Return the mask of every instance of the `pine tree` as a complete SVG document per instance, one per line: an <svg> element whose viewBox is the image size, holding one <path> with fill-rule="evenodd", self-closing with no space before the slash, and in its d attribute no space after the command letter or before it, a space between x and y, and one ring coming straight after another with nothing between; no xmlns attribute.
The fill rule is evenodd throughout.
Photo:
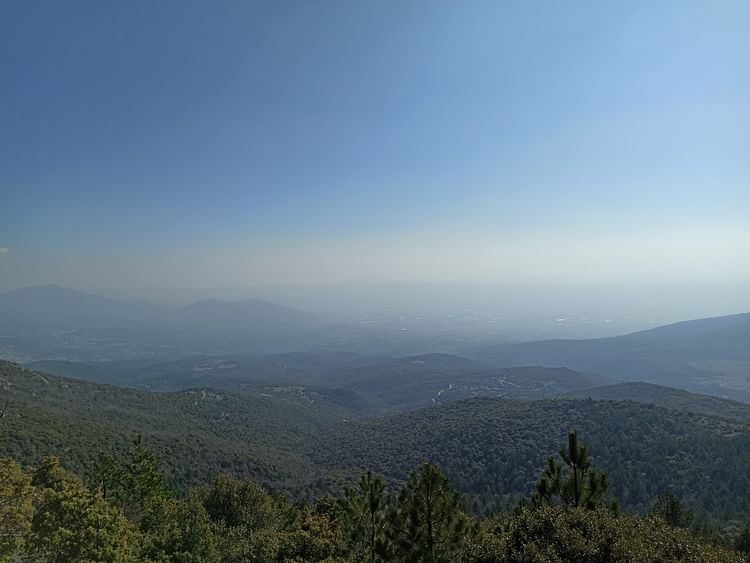
<svg viewBox="0 0 750 563"><path fill-rule="evenodd" d="M139 433L133 440L130 450L130 460L124 463L107 454L100 452L94 471L94 484L100 487L105 498L121 507L128 517L137 521L148 511L151 505L158 504L172 496L163 474L159 469L155 454L146 448Z"/></svg>
<svg viewBox="0 0 750 563"><path fill-rule="evenodd" d="M352 550L357 554L359 560L370 563L384 560L386 556L387 526L386 513L391 501L386 492L385 480L380 476L369 471L361 477L357 488L347 487L342 502L343 515L342 522Z"/></svg>
<svg viewBox="0 0 750 563"><path fill-rule="evenodd" d="M390 511L390 528L392 536L392 546L395 550L392 560L400 561L434 563L452 561L466 540L474 530L470 520L462 510L458 494L451 488L447 479L436 466L424 462L417 470L410 473L407 483L399 494L397 506Z"/></svg>
<svg viewBox="0 0 750 563"><path fill-rule="evenodd" d="M691 510L685 506L680 499L671 493L667 493L658 497L657 501L649 510L648 515L654 517L660 518L672 527L691 528L695 522L695 516Z"/></svg>
<svg viewBox="0 0 750 563"><path fill-rule="evenodd" d="M587 454L586 446L578 440L576 432L572 431L568 435L567 449L560 449L559 453L562 463L550 455L547 460L547 464L536 486L536 492L532 495L531 504L535 507L559 503L565 506L593 509L603 505L603 498L607 491L609 486L607 475L605 471L594 468L591 459ZM615 500L611 506L616 510L617 505Z"/></svg>

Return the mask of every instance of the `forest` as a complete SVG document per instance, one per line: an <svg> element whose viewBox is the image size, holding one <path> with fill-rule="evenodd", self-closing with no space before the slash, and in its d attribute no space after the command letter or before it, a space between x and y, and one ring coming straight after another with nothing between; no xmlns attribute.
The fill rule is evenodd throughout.
<svg viewBox="0 0 750 563"><path fill-rule="evenodd" d="M127 456L119 457L99 451L92 476L87 481L64 468L57 457L47 457L34 467L25 469L11 458L0 459L0 561L76 562L93 561L212 562L347 562L519 562L524 561L633 562L637 561L750 562L750 522L731 538L722 537L701 523L676 495L662 495L643 516L621 512L617 499L609 493L609 476L593 464L585 446L573 431L564 446L549 458L534 487L513 509L484 518L471 513L438 466L424 462L410 471L405 482L397 488L370 470L339 496L323 496L310 503L295 503L255 482L223 474L206 486L196 487L179 496L170 488L158 460L138 435L132 442Z"/></svg>
<svg viewBox="0 0 750 563"><path fill-rule="evenodd" d="M161 461L169 486L180 496L195 486L204 486L223 473L255 481L296 501L311 501L328 494L339 494L369 469L379 473L396 486L404 484L410 471L426 460L440 467L460 494L467 509L480 516L509 510L529 491L545 464L545 457L573 428L585 436L594 461L611 475L612 489L624 510L644 514L660 495L674 494L724 535L733 535L750 512L748 461L750 449L750 421L748 405L651 385L644 393L641 383L599 387L575 397L537 400L477 398L377 417L356 417L356 410L324 393L309 395L311 401L289 396L201 388L175 392L149 392L65 378L37 372L9 362L0 362L3 408L0 456L12 457L25 467L36 465L49 454L59 457L63 466L88 480L93 475L97 451L123 457L132 435L141 434Z"/></svg>

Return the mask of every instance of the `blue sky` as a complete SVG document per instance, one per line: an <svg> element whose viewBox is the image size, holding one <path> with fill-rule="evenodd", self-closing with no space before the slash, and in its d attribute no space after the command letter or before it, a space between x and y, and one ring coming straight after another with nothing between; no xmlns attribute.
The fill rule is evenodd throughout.
<svg viewBox="0 0 750 563"><path fill-rule="evenodd" d="M236 286L245 284L415 280L520 283L750 281L750 4L746 2L191 2L4 2L0 8L0 210L0 288L51 282L77 286Z"/></svg>

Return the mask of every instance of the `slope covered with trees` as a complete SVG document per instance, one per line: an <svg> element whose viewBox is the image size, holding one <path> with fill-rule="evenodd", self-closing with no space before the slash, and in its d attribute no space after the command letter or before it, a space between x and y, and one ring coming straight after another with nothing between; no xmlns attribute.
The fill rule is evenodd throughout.
<svg viewBox="0 0 750 563"><path fill-rule="evenodd" d="M680 561L742 563L743 553L731 549L731 543L693 533L656 514L645 518L607 510L598 499L606 490L606 474L592 467L584 446L571 434L569 447L559 451L568 468L565 484L559 490L561 503L539 492L513 512L478 520L464 509L460 497L437 466L425 463L410 472L406 483L392 494L383 478L368 472L340 498L323 497L313 504L292 504L255 483L220 474L211 484L193 489L180 499L171 492L154 456L137 437L126 457L100 454L95 473L87 482L63 468L56 457L48 457L27 470L11 459L0 459L0 561L131 562L329 562L359 561L404 563L577 561L581 563ZM574 504L567 492L578 491L589 500ZM741 533L734 541L738 549L746 547ZM567 486L575 481L585 483L580 489ZM594 482L599 483L596 496L592 496Z"/></svg>
<svg viewBox="0 0 750 563"><path fill-rule="evenodd" d="M660 494L671 492L686 500L695 509L721 520L737 519L750 512L750 475L746 469L750 460L750 424L746 420L715 417L630 402L579 400L518 401L510 400L474 399L370 421L339 426L311 446L308 452L317 465L327 468L329 477L350 478L344 468L353 468L354 473L370 468L394 480L403 479L409 468L427 460L441 467L475 510L482 511L511 506L531 486L545 462L544 452L550 451L561 438L561 429L575 429L585 435L596 464L609 472L615 493L627 510L642 511Z"/></svg>
<svg viewBox="0 0 750 563"><path fill-rule="evenodd" d="M693 393L671 387L642 382L625 382L577 391L564 394L565 398L589 398L597 400L631 401L648 404L677 411L684 411L713 416L735 418L750 421L750 404L697 393Z"/></svg>
<svg viewBox="0 0 750 563"><path fill-rule="evenodd" d="M88 478L93 470L92 452L104 451L120 454L132 435L140 432L159 456L171 485L180 491L208 483L222 471L254 480L297 498L311 499L353 483L362 472L372 468L394 483L405 483L409 470L428 459L444 470L472 512L483 513L511 506L533 486L545 463L544 452L552 450L570 428L585 433L595 462L609 472L615 492L625 509L642 512L660 495L673 492L699 513L716 522L737 522L750 510L748 466L750 447L750 424L737 404L710 398L711 412L724 410L727 416L710 416L693 409L665 408L626 401L579 399L531 401L475 398L379 418L357 419L359 408L345 395L287 386L276 392L242 393L201 389L169 393L155 393L50 376L5 362L0 364L0 455L16 457L22 464L37 464L45 455L57 454L65 466Z"/></svg>

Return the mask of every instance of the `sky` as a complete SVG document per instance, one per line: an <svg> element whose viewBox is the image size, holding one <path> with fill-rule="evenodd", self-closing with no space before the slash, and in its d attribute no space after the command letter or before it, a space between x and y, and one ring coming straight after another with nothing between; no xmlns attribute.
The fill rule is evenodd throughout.
<svg viewBox="0 0 750 563"><path fill-rule="evenodd" d="M78 287L220 287L268 284L416 281L516 284L750 283L750 3L743 1L521 2L175 1L83 2L5 1L0 11L0 290L48 282Z"/></svg>

